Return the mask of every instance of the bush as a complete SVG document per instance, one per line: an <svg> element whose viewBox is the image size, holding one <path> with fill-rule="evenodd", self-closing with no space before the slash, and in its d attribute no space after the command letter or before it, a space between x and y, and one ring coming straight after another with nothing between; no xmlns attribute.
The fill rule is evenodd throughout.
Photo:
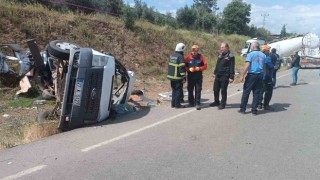
<svg viewBox="0 0 320 180"><path fill-rule="evenodd" d="M130 7L128 6L124 6L123 10L123 14L122 18L124 22L125 28L132 30L134 28L135 24L135 14L134 10Z"/></svg>

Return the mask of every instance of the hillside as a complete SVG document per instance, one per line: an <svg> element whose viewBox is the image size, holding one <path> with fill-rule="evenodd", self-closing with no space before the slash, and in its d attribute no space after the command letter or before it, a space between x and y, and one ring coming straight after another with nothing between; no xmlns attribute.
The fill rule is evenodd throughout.
<svg viewBox="0 0 320 180"><path fill-rule="evenodd" d="M160 80L164 80L167 66L166 63L168 56L173 52L175 45L179 42L185 42L189 48L194 44L199 44L202 50L202 54L206 57L209 62L216 59L217 53L219 49L220 42L225 41L231 45L231 50L237 53L245 41L246 37L234 35L228 36L215 36L198 32L191 32L183 30L176 30L166 27L161 27L153 25L147 22L138 21L133 31L125 29L121 19L107 15L97 14L93 15L77 14L71 12L63 13L53 11L41 6L24 5L9 3L4 0L0 0L0 21L1 25L0 30L0 43L10 43L15 42L26 48L26 39L35 38L42 50L50 40L60 39L69 40L79 44L85 47L91 47L97 50L103 50L111 52L115 56L129 69L134 71L138 74L138 78L155 77Z"/></svg>

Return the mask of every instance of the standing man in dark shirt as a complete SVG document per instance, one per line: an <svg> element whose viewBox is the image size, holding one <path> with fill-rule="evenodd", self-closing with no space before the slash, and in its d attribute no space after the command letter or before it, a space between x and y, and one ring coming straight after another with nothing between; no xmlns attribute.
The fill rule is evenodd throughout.
<svg viewBox="0 0 320 180"><path fill-rule="evenodd" d="M216 66L214 70L213 75L215 78L213 87L214 93L214 102L209 105L212 106L218 106L218 109L224 109L226 105L227 97L227 92L228 84L233 82L234 80L235 68L235 59L234 55L230 52L228 43L222 42L220 48L220 52L221 52L218 58ZM222 98L220 103L219 97L220 91L221 89L221 94Z"/></svg>
<svg viewBox="0 0 320 180"><path fill-rule="evenodd" d="M273 84L273 88L275 88L276 82L276 74L281 65L281 61L279 56L276 52L276 49L274 48L271 49L271 53L270 55L271 61L274 67L272 80Z"/></svg>
<svg viewBox="0 0 320 180"><path fill-rule="evenodd" d="M293 86L297 84L298 77L297 75L300 68L300 56L298 55L298 51L295 51L293 56L292 57L292 80L293 80L291 84L289 85Z"/></svg>

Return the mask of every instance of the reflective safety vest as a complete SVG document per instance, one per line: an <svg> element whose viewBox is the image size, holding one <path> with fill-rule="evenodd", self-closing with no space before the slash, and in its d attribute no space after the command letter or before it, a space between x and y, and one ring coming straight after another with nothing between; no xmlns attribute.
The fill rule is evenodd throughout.
<svg viewBox="0 0 320 180"><path fill-rule="evenodd" d="M176 52L171 56L170 56L168 64L168 71L167 78L171 80L179 80L183 79L186 75L185 65L184 61L183 52Z"/></svg>

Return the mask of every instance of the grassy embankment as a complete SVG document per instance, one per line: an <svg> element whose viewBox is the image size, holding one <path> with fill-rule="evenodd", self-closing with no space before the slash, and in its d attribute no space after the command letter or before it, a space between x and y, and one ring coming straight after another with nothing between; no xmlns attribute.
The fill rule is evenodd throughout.
<svg viewBox="0 0 320 180"><path fill-rule="evenodd" d="M184 30L177 30L167 27L160 27L144 21L137 21L134 30L129 30L125 29L121 19L107 15L97 14L88 15L69 12L64 13L53 11L39 5L22 5L8 2L4 0L0 0L0 43L17 43L26 49L26 40L32 38L36 39L40 49L44 49L48 42L52 40L59 39L70 40L84 47L91 47L97 50L105 50L110 52L120 60L128 69L136 72L137 76L136 88L143 87L146 95L149 93L157 93L159 85L164 89L168 89L168 80L166 80L167 62L168 56L173 53L175 45L179 42L183 42L188 46L186 54L190 54L190 47L194 44L198 44L201 48L201 52L206 58L209 65L208 69L205 73L205 80L210 78L212 70L216 61L220 43L224 41L229 43L233 52L237 55L236 60L236 69L239 73L243 66L243 60L239 55L242 46L248 37L235 35L221 35L215 36L201 32L197 32ZM29 142L58 132L56 128L57 126L57 120L44 123L37 123L34 118L39 110L34 109L32 102L38 97L28 98L18 98L16 101L11 99L17 89L0 90L0 148L6 148ZM50 102L50 104L38 109L45 109L50 107L54 103ZM11 115L6 118L2 117L5 113ZM3 87L0 81L0 88Z"/></svg>

